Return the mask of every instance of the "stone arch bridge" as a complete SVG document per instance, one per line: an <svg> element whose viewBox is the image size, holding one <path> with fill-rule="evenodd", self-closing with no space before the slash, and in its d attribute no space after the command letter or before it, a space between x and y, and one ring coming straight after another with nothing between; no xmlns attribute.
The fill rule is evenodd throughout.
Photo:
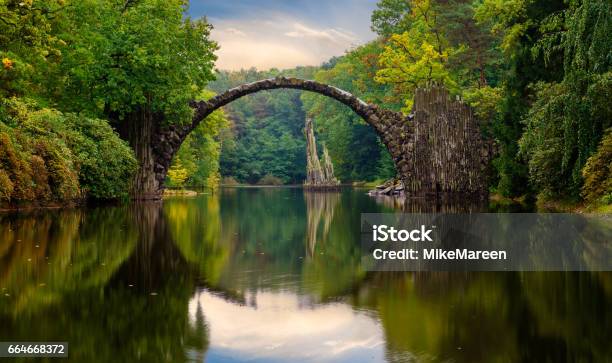
<svg viewBox="0 0 612 363"><path fill-rule="evenodd" d="M459 101L451 101L446 90L440 86L417 90L413 113L408 116L367 103L349 93L338 88L313 81L294 78L277 77L238 86L205 101L193 101L189 104L195 111L190 125L160 127L154 128L148 138L150 146L143 151L135 150L141 165L135 181L135 197L139 199L158 198L163 188L163 183L172 160L185 138L212 112L246 95L260 91L285 88L315 92L334 99L346 105L373 127L388 150L394 161L398 177L404 184L407 192L412 195L468 194L475 196L486 195L485 169L490 149L480 135L480 131L469 107Z"/></svg>

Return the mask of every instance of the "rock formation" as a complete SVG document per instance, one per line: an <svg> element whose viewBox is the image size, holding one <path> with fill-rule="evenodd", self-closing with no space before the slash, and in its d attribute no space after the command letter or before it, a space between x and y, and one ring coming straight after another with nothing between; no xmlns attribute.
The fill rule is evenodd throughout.
<svg viewBox="0 0 612 363"><path fill-rule="evenodd" d="M334 188L339 186L339 181L334 177L333 170L333 166L326 147L323 145L323 163L320 162L317 149L312 120L311 118L306 118L304 131L306 139L307 165L307 177L304 185L308 188L322 188Z"/></svg>

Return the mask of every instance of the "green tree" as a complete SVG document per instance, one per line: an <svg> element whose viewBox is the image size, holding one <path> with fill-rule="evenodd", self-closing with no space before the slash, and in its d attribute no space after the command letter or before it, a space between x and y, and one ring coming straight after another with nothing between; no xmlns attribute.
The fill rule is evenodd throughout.
<svg viewBox="0 0 612 363"><path fill-rule="evenodd" d="M410 1L404 0L382 0L377 3L377 7L373 12L371 18L371 29L382 37L388 37L394 34L400 34L407 30L408 26L408 16L411 10Z"/></svg>
<svg viewBox="0 0 612 363"><path fill-rule="evenodd" d="M480 105L479 98L482 93L488 95L497 93L490 85L495 86L498 77L495 68L495 56L494 39L486 27L477 24L474 18L474 7L471 2L459 0L453 1L415 0L405 2L399 15L391 13L389 6L401 7L393 1L381 1L372 17L373 25L386 38L384 50L379 57L380 69L374 78L381 83L393 85L396 92L404 98L406 113L411 111L415 88L425 86L431 82L442 83L455 94L469 95L475 105Z"/></svg>
<svg viewBox="0 0 612 363"><path fill-rule="evenodd" d="M392 159L373 128L347 107L330 98L310 93L303 93L302 100L307 114L314 118L314 125L318 134L318 140L326 144L333 162L336 175L341 181L370 180L394 177L395 171ZM375 103L390 109L399 110L404 102L391 85L377 83L374 78L379 69L378 58L383 48L382 42L374 41L355 49L325 65L315 75L315 80L338 87L355 95L367 102Z"/></svg>
<svg viewBox="0 0 612 363"><path fill-rule="evenodd" d="M229 126L229 122L225 116L223 110L217 110L210 115L197 126L187 137L181 146L173 162L169 171L167 180L170 185L177 186L189 185L190 186L200 186L214 188L218 185L220 179L219 166L220 153L221 149L220 134L221 130ZM215 95L209 91L203 91L199 98L202 99L207 99ZM179 179L178 177L177 170L184 170L184 176L181 171ZM181 167L178 166L179 162Z"/></svg>
<svg viewBox="0 0 612 363"><path fill-rule="evenodd" d="M531 192L528 180L528 168L524 160L519 154L519 141L524 131L523 117L529 110L534 90L532 85L540 81L557 80L561 74L559 57L552 57L545 68L543 54L534 54L532 50L538 40L543 36L539 25L547 16L564 8L564 3L560 0L551 0L529 1L517 0L509 1L485 0L477 4L475 11L475 17L479 23L488 27L501 41L496 45L501 53L501 67L500 82L502 90L497 108L496 116L493 120L492 129L499 146L499 154L493 163L497 171L497 178L493 186L496 191L507 196L516 196Z"/></svg>
<svg viewBox="0 0 612 363"><path fill-rule="evenodd" d="M130 143L140 164L134 187L135 194L155 192L156 186L151 145L154 129L171 124L185 124L191 120L192 111L188 104L191 100L195 99L213 77L212 70L216 45L209 37L211 27L204 19L192 20L184 15L189 2L182 0L150 0L119 2L108 0L86 0L72 3L65 9L69 24L62 36L67 45L61 49L64 54L59 70L67 81L55 84L55 88L49 91L57 95L63 108L84 111L110 119L122 137Z"/></svg>
<svg viewBox="0 0 612 363"><path fill-rule="evenodd" d="M231 121L230 129L222 132L222 147L220 161L221 174L225 177L232 177L241 182L255 184L267 175L278 178L284 183L301 184L305 178L306 166L305 140L302 131L304 125L305 115L300 97L301 92L296 90L275 90L256 93L235 101L225 107L228 117ZM252 69L230 72L220 72L217 76L217 80L210 84L210 88L219 93L241 84L282 75L303 78L312 78L313 67L296 67L298 68L282 71L272 69L268 71L259 71Z"/></svg>
<svg viewBox="0 0 612 363"><path fill-rule="evenodd" d="M612 129L608 129L596 153L589 158L582 172L585 181L582 190L582 195L588 203L612 204Z"/></svg>
<svg viewBox="0 0 612 363"><path fill-rule="evenodd" d="M18 95L26 95L33 96L44 90L46 86L45 77L56 67L62 56L61 50L66 44L58 34L59 29L66 24L65 15L66 4L61 0L3 0L0 4L0 58L3 64L0 68L0 97L6 97Z"/></svg>
<svg viewBox="0 0 612 363"><path fill-rule="evenodd" d="M612 125L612 109L609 101L612 97L612 60L610 53L612 42L609 35L612 30L612 5L607 1L571 2L568 9L550 14L539 26L543 35L534 47L534 52L541 53L547 63L561 53L563 59L562 80L537 84L534 103L524 119L526 129L520 141L522 151L529 162L530 178L538 190L548 197L563 197L578 198L583 182L583 169L588 159L596 150L605 130Z"/></svg>

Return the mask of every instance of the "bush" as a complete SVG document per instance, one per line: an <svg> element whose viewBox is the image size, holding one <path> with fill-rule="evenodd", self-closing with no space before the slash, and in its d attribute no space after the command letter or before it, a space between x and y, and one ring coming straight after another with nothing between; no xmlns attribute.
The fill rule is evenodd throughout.
<svg viewBox="0 0 612 363"><path fill-rule="evenodd" d="M131 150L113 131L105 121L87 118L73 114L64 114L52 109L36 109L34 104L13 98L0 102L0 201L66 201L85 196L101 199L120 197L127 194L130 180L136 167L136 161Z"/></svg>
<svg viewBox="0 0 612 363"><path fill-rule="evenodd" d="M234 177L230 176L224 176L221 181L221 185L238 185L240 184Z"/></svg>
<svg viewBox="0 0 612 363"><path fill-rule="evenodd" d="M256 183L259 185L284 185L283 180L277 177L270 174L268 174L263 177Z"/></svg>
<svg viewBox="0 0 612 363"><path fill-rule="evenodd" d="M108 199L124 197L128 195L131 179L138 165L133 152L126 142L120 139L106 121L98 119L83 118L73 114L67 114L65 120L67 126L71 129L66 134L66 141L73 153L79 168L79 179L82 189L88 197L99 199Z"/></svg>
<svg viewBox="0 0 612 363"><path fill-rule="evenodd" d="M596 152L587 161L582 171L584 182L582 189L582 195L587 202L595 204L612 204L612 128L609 127Z"/></svg>
<svg viewBox="0 0 612 363"><path fill-rule="evenodd" d="M76 171L70 157L70 152L57 140L41 137L33 137L18 130L13 130L0 122L0 168L2 172L0 183L0 199L7 201L43 201L56 200L60 201L73 199L79 197L79 189Z"/></svg>

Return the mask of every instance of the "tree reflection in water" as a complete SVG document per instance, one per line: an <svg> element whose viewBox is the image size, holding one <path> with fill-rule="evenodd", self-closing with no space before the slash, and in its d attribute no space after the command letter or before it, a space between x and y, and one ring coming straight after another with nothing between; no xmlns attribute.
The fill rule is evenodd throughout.
<svg viewBox="0 0 612 363"><path fill-rule="evenodd" d="M345 190L338 194L305 196L300 189L238 189L192 198L172 198L160 203L0 216L0 341L35 340L70 341L70 361L105 362L128 361L240 361L255 357L265 361L388 361L392 362L427 361L482 362L549 361L608 362L612 356L610 341L612 282L611 273L523 273L367 272L362 269L359 241L360 212L389 212L398 206L380 204L359 191ZM477 211L487 206L454 205L429 207L425 204L408 200L401 209L409 211Z"/></svg>
<svg viewBox="0 0 612 363"><path fill-rule="evenodd" d="M319 240L323 241L327 238L333 218L335 209L340 199L340 193L330 192L305 191L304 196L306 202L307 220L306 246L308 256L313 257L316 245ZM318 230L321 223L323 224L322 235L319 237Z"/></svg>
<svg viewBox="0 0 612 363"><path fill-rule="evenodd" d="M160 204L145 204L126 207L99 208L85 211L43 212L2 218L2 254L0 259L3 270L1 285L8 297L0 300L0 341L70 341L69 361L85 362L150 361L181 361L204 356L208 339L201 321L188 321L188 302L194 290L194 275L169 235Z"/></svg>

